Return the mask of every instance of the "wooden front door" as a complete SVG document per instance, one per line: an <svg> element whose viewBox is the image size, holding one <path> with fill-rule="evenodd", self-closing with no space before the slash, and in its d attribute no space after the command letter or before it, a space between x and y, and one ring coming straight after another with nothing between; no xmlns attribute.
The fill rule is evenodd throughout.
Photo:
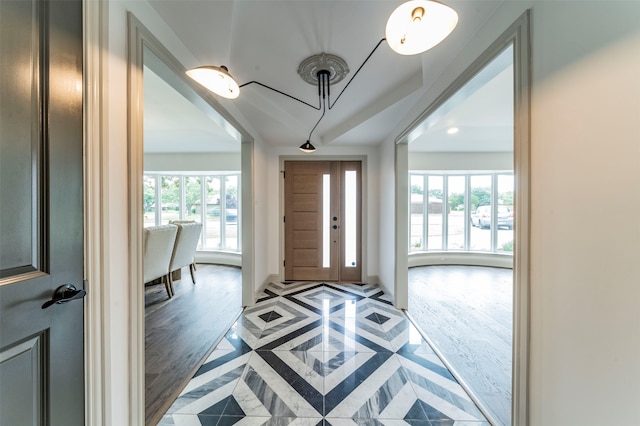
<svg viewBox="0 0 640 426"><path fill-rule="evenodd" d="M83 216L82 27L82 3L78 0L50 1L0 0L0 425L27 425L78 426L84 424L83 273ZM68 303L48 303L54 296Z"/></svg>
<svg viewBox="0 0 640 426"><path fill-rule="evenodd" d="M285 280L341 281L361 282L361 161L285 161Z"/></svg>

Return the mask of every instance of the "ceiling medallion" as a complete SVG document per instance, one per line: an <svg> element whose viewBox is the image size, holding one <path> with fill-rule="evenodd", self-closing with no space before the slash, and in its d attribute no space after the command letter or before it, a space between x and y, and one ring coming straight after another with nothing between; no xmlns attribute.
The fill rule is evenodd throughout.
<svg viewBox="0 0 640 426"><path fill-rule="evenodd" d="M324 53L319 54L313 55L303 60L300 64L297 71L301 78L308 83L315 86L318 85L318 72L325 70L329 72L329 81L334 84L342 80L350 72L346 62L343 59L336 55Z"/></svg>

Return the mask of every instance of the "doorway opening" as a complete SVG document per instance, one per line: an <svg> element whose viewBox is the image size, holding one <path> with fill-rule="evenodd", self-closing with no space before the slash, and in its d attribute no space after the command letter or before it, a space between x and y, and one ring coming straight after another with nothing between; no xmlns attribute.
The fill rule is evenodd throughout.
<svg viewBox="0 0 640 426"><path fill-rule="evenodd" d="M509 45L492 59L451 97L425 119L430 125L409 144L409 172L411 199L410 257L409 284L409 313L437 350L497 425L510 425L513 309L512 288L512 264L514 226L513 145L514 113L513 72L513 46ZM461 265L453 265L444 255L460 260ZM486 267L498 265L506 269L496 270ZM470 355L476 362L469 362Z"/></svg>
<svg viewBox="0 0 640 426"><path fill-rule="evenodd" d="M407 203L396 206L398 247L406 250L398 250L396 265L408 265L409 271L398 276L400 295L405 288L408 311L444 362L494 425L519 425L527 422L528 321L529 227L529 98L530 94L529 57L529 14L525 13L452 83L397 140L396 151L397 191L407 195ZM472 330L463 322L484 309L483 321L470 321L483 330ZM499 361L485 350L497 348L500 356ZM492 304L501 301L498 309ZM444 322L430 324L434 320Z"/></svg>
<svg viewBox="0 0 640 426"><path fill-rule="evenodd" d="M251 162L253 141L209 93L189 80L182 65L133 15L129 14L129 97L131 116L129 140L130 257L129 266L131 285L131 344L134 362L132 368L132 403L138 423L156 424L241 311L243 305L250 304L253 297L253 277L252 196ZM191 225L202 230L190 252L196 263L178 267L179 277L169 268L174 284L171 292L160 286L145 286L143 254L146 242L142 237L146 226L178 228L175 240ZM154 287L158 290L149 295L146 290ZM170 316L158 319L166 311ZM172 252L177 253L175 243Z"/></svg>

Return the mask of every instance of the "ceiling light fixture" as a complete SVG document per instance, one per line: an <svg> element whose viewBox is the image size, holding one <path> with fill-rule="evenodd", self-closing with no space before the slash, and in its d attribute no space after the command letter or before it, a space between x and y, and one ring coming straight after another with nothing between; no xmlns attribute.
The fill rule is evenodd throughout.
<svg viewBox="0 0 640 426"><path fill-rule="evenodd" d="M306 142L299 147L300 150L306 153L311 153L315 151L316 149L310 142L308 139Z"/></svg>
<svg viewBox="0 0 640 426"><path fill-rule="evenodd" d="M190 69L186 71L187 75L199 83L212 92L227 99L236 99L239 95L239 87L237 83L230 74L227 67L223 65L221 66L203 66Z"/></svg>
<svg viewBox="0 0 640 426"><path fill-rule="evenodd" d="M252 84L256 84L304 104L316 110L323 110L322 114L310 132L306 142L299 147L303 152L314 152L315 148L310 142L312 134L324 116L327 109L331 110L352 81L383 41L387 41L392 50L403 55L412 55L424 52L439 43L450 34L457 25L458 15L452 8L433 0L411 0L401 5L393 11L388 20L385 33L387 37L380 40L351 77L332 103L330 97L330 86L342 80L349 72L346 62L341 58L335 55L324 53L310 56L301 62L298 68L299 75L307 82L318 86L318 107L260 82L254 81L238 85L229 72L226 66L202 66L188 70L186 74L214 93L229 99L237 98L242 87Z"/></svg>
<svg viewBox="0 0 640 426"><path fill-rule="evenodd" d="M387 23L385 33L387 41L391 49L402 55L412 55L421 53L435 46L447 37L457 25L459 15L451 8L434 0L413 0L400 5L390 16Z"/></svg>

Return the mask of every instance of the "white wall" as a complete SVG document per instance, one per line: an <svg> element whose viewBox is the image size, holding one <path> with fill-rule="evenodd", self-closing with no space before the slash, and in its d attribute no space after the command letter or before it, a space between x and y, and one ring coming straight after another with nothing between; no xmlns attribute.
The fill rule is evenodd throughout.
<svg viewBox="0 0 640 426"><path fill-rule="evenodd" d="M640 297L640 223L629 216L640 209L640 19L640 2L601 1L576 3L571 2L543 3L534 8L533 42L532 179L531 368L532 424L549 425L586 424L640 424L640 317L637 310ZM594 227L593 217L607 217L606 222Z"/></svg>
<svg viewBox="0 0 640 426"><path fill-rule="evenodd" d="M640 295L640 223L631 216L640 209L640 34L640 1L516 1L505 2L445 71L438 81L398 127L401 131L423 110L529 6L532 10L532 36L531 227L529 425L541 426L594 425L640 425L640 316L637 312ZM388 141L381 151L382 202L381 207L381 261L392 258L386 225L393 217L387 203L393 199L387 181L393 168L392 141ZM389 279L393 276L385 267L380 278Z"/></svg>
<svg viewBox="0 0 640 426"><path fill-rule="evenodd" d="M235 153L144 153L144 170L148 172L163 171L187 171L194 172L217 171L239 171L241 168L241 159L240 152Z"/></svg>
<svg viewBox="0 0 640 426"><path fill-rule="evenodd" d="M253 160L254 176L254 244L255 248L254 271L255 278L254 287L257 290L266 281L268 276L273 273L270 261L273 249L269 242L273 241L271 237L273 227L269 222L269 213L277 210L277 198L270 198L271 180L269 174L270 156L265 144L254 144L254 156Z"/></svg>
<svg viewBox="0 0 640 426"><path fill-rule="evenodd" d="M513 152L495 152L491 153L483 152L469 152L465 153L445 152L430 153L420 152L411 152L411 145L409 145L409 170L432 171L451 171L455 170L460 171L468 171L477 170L488 171L513 170Z"/></svg>
<svg viewBox="0 0 640 426"><path fill-rule="evenodd" d="M379 235L379 257L378 259L380 283L393 300L395 300L395 264L394 260L396 256L395 247L395 184L395 166L394 162L395 156L395 147L392 141L390 143L382 144L379 148L379 182L380 188L379 192L380 204L376 207L379 212L380 218L380 225L378 229Z"/></svg>

